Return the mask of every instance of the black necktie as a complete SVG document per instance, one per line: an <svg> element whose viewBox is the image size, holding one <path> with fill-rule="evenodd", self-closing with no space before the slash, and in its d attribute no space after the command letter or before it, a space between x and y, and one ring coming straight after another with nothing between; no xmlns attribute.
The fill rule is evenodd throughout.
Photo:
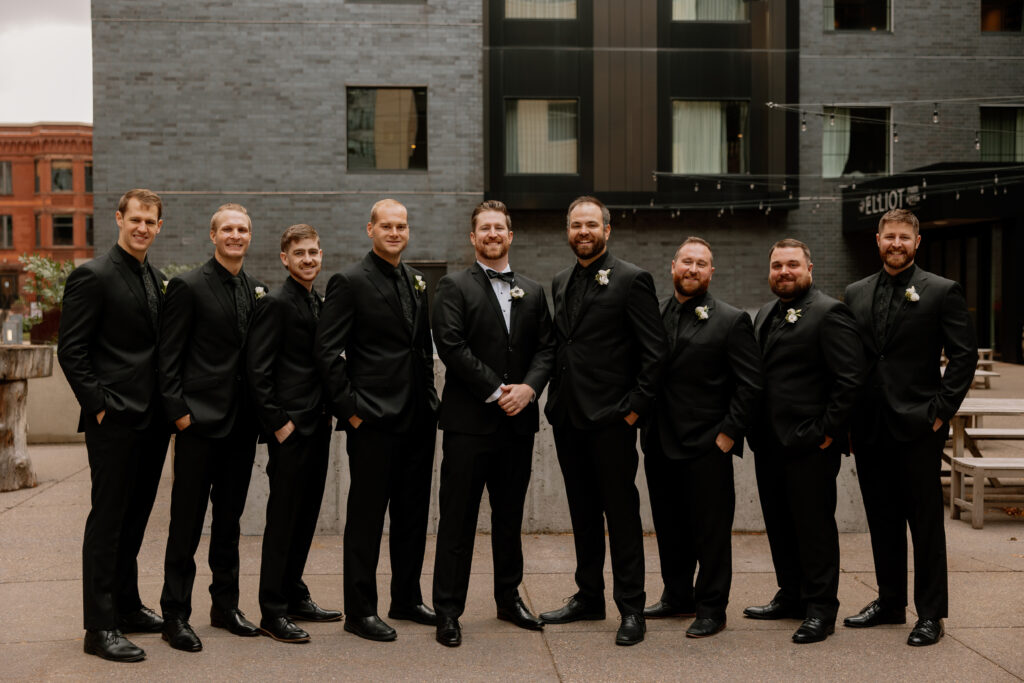
<svg viewBox="0 0 1024 683"><path fill-rule="evenodd" d="M401 305L404 317L408 325L412 328L413 322L413 306L410 292L402 271L401 266L392 269L392 275L397 294Z"/></svg>
<svg viewBox="0 0 1024 683"><path fill-rule="evenodd" d="M781 329L785 322L786 313L784 309L784 303L779 301L770 319L765 324L765 332L761 339L761 348L764 352L768 340Z"/></svg>
<svg viewBox="0 0 1024 683"><path fill-rule="evenodd" d="M681 306L675 301L671 301L666 309L663 319L665 330L671 346L675 345L680 320Z"/></svg>
<svg viewBox="0 0 1024 683"><path fill-rule="evenodd" d="M320 308L320 302L319 297L312 291L307 294L307 302L312 316L315 322L319 322Z"/></svg>
<svg viewBox="0 0 1024 683"><path fill-rule="evenodd" d="M876 287L873 305L874 329L876 340L880 348L884 343L887 335L889 314L893 297L894 283L889 275L883 273Z"/></svg>
<svg viewBox="0 0 1024 683"><path fill-rule="evenodd" d="M567 298L567 305L570 319L570 323L575 323L580 311L581 306L588 282L587 281L587 271L583 268L577 266L571 276Z"/></svg>
<svg viewBox="0 0 1024 683"><path fill-rule="evenodd" d="M233 296L234 300L237 326L240 334L244 339L247 331L248 319L248 298L241 276L232 276Z"/></svg>
<svg viewBox="0 0 1024 683"><path fill-rule="evenodd" d="M499 279L509 284L510 286L514 284L514 275L512 271L500 273L494 270L488 269L485 271L490 279Z"/></svg>
<svg viewBox="0 0 1024 683"><path fill-rule="evenodd" d="M140 274L145 293L152 324L155 330L159 328L159 297L154 283L151 277L147 266L143 264L140 270Z"/></svg>

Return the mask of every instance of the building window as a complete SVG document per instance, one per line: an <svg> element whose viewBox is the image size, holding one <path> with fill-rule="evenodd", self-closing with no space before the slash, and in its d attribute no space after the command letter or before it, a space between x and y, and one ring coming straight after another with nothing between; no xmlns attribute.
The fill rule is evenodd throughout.
<svg viewBox="0 0 1024 683"><path fill-rule="evenodd" d="M691 174L722 174L747 172L747 104L743 102L697 101L672 101L672 173Z"/></svg>
<svg viewBox="0 0 1024 683"><path fill-rule="evenodd" d="M55 193L60 192L71 192L73 189L73 168L71 160L53 160L51 163L51 192Z"/></svg>
<svg viewBox="0 0 1024 683"><path fill-rule="evenodd" d="M54 215L52 218L52 246L74 246L74 240L73 215Z"/></svg>
<svg viewBox="0 0 1024 683"><path fill-rule="evenodd" d="M823 178L887 174L889 170L889 110L885 108L854 107L825 108L822 147Z"/></svg>
<svg viewBox="0 0 1024 683"><path fill-rule="evenodd" d="M538 19L571 20L577 18L576 0L505 0L505 19Z"/></svg>
<svg viewBox="0 0 1024 683"><path fill-rule="evenodd" d="M94 219L92 215L87 215L85 218L85 244L90 247L94 246Z"/></svg>
<svg viewBox="0 0 1024 683"><path fill-rule="evenodd" d="M981 0L981 31L986 32L1021 32L1024 27L1024 0Z"/></svg>
<svg viewBox="0 0 1024 683"><path fill-rule="evenodd" d="M0 161L0 195L9 195L13 194L12 172L12 165L10 161Z"/></svg>
<svg viewBox="0 0 1024 683"><path fill-rule="evenodd" d="M980 112L981 137L980 135L982 161L1003 162L1024 162L1024 108L1002 107L981 107Z"/></svg>
<svg viewBox="0 0 1024 683"><path fill-rule="evenodd" d="M886 31L890 29L889 19L890 15L889 0L824 0L825 31Z"/></svg>
<svg viewBox="0 0 1024 683"><path fill-rule="evenodd" d="M351 87L347 89L347 165L349 170L427 170L427 92L425 88L373 88Z"/></svg>
<svg viewBox="0 0 1024 683"><path fill-rule="evenodd" d="M578 166L578 101L569 100L508 99L505 105L505 173L510 174L576 174Z"/></svg>
<svg viewBox="0 0 1024 683"><path fill-rule="evenodd" d="M36 160L34 163L34 191L36 194L40 193L41 177L40 165L40 161Z"/></svg>
<svg viewBox="0 0 1024 683"><path fill-rule="evenodd" d="M5 249L14 249L13 232L13 225L12 216L8 215L0 215L0 248Z"/></svg>
<svg viewBox="0 0 1024 683"><path fill-rule="evenodd" d="M93 168L92 163L86 163L84 168L85 193L93 193Z"/></svg>
<svg viewBox="0 0 1024 683"><path fill-rule="evenodd" d="M35 214L35 244L37 248L42 247L42 214Z"/></svg>
<svg viewBox="0 0 1024 683"><path fill-rule="evenodd" d="M749 3L744 0L672 0L672 21L742 21L748 18L747 7Z"/></svg>

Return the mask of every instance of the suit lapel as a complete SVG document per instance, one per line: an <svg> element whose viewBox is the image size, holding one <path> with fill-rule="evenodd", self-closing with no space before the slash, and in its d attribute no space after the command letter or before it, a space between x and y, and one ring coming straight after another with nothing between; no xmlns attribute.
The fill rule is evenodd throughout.
<svg viewBox="0 0 1024 683"><path fill-rule="evenodd" d="M507 336L509 332L506 328L504 317L500 307L500 302L498 301L490 281L486 274L478 264L474 264L471 269L472 276L484 291L484 295L496 317L501 330L505 331ZM511 310L509 327L511 328L515 314L516 307L513 303Z"/></svg>
<svg viewBox="0 0 1024 683"><path fill-rule="evenodd" d="M855 317L858 321L863 321L870 333L870 346L873 351L877 351L877 334L875 328L875 322L873 311L874 293L881 273L877 273L865 280L861 286L862 290L851 307Z"/></svg>
<svg viewBox="0 0 1024 683"><path fill-rule="evenodd" d="M283 288L285 296L296 311L299 319L304 327L309 328L315 328L315 322L304 295L304 289L293 278L289 277Z"/></svg>
<svg viewBox="0 0 1024 683"><path fill-rule="evenodd" d="M895 319L889 326L886 335L884 347L893 337L896 330L902 323L906 316L907 307L917 304L909 301L905 292L900 292L896 291L893 296L900 296L902 300ZM917 266L907 288L914 287L916 292L919 296L923 296L923 293L927 286L928 273Z"/></svg>
<svg viewBox="0 0 1024 683"><path fill-rule="evenodd" d="M398 319L404 323L404 315L392 282L389 278L385 276L373 261L371 256L368 254L364 261L363 267L370 281L388 304Z"/></svg>
<svg viewBox="0 0 1024 683"><path fill-rule="evenodd" d="M601 285L595 281L586 283L586 289L580 305L580 309L577 318L572 325L573 330L585 316L586 311L593 300L604 293L603 290L607 289L608 285ZM615 258L609 255L604 264L605 268L599 270L609 270L609 278L614 277Z"/></svg>
<svg viewBox="0 0 1024 683"><path fill-rule="evenodd" d="M788 334L790 329L800 324L800 320L805 316L811 308L816 297L816 291L812 289L797 306L784 305L783 311L788 311L790 307L800 311L802 316L792 323L784 321L774 330L770 328L764 332L768 334L763 353L766 356L777 341Z"/></svg>
<svg viewBox="0 0 1024 683"><path fill-rule="evenodd" d="M115 247L112 251L112 259L117 265L117 270L120 275L132 293L140 307L144 312L147 320L150 320L149 306L146 297L141 280L138 278L130 265L124 261L124 256ZM144 263L143 268L147 268ZM152 328L152 324L147 327Z"/></svg>
<svg viewBox="0 0 1024 683"><path fill-rule="evenodd" d="M559 324L564 334L567 336L571 333L571 323L569 316L567 296L568 284L572 278L573 268L570 268L562 282L558 284L558 291L552 291L553 298L561 302L561 306L556 307L556 324Z"/></svg>
<svg viewBox="0 0 1024 683"><path fill-rule="evenodd" d="M237 323L234 301L231 295L225 286L221 283L220 278L211 260L204 265L202 271L206 285L220 305L224 312L225 320L230 321L229 326L238 341L241 341Z"/></svg>
<svg viewBox="0 0 1024 683"><path fill-rule="evenodd" d="M708 318L703 320L697 319L694 311L694 320L690 321L685 321L680 318L679 324L682 329L677 332L677 339L676 343L681 349L684 345L680 342L690 342L710 323L711 317L714 311L714 299L708 294L704 300L702 305L707 307Z"/></svg>

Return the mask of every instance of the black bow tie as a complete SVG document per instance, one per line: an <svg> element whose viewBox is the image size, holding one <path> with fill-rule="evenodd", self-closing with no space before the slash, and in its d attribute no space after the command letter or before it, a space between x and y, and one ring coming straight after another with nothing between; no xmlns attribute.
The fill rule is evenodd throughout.
<svg viewBox="0 0 1024 683"><path fill-rule="evenodd" d="M490 279L500 279L507 283L511 285L514 283L514 275L512 271L500 273L493 270L489 269L485 271Z"/></svg>

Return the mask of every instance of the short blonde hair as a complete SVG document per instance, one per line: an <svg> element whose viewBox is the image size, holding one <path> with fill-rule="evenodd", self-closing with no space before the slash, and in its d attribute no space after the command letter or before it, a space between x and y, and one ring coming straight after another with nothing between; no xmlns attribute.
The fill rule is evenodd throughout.
<svg viewBox="0 0 1024 683"><path fill-rule="evenodd" d="M211 232L215 232L217 228L217 219L220 213L228 211L235 211L245 215L249 223L250 231L252 228L252 221L245 206L235 203L225 203L217 208L217 209L211 218L210 227Z"/></svg>

